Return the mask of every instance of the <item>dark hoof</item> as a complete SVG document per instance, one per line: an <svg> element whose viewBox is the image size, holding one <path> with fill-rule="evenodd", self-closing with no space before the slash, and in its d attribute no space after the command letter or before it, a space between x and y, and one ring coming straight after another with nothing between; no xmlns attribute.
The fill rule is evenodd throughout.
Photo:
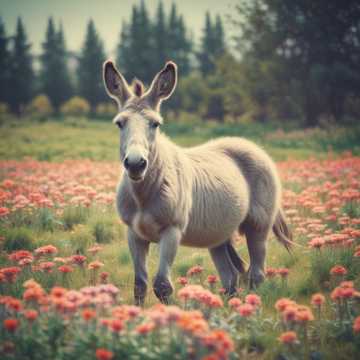
<svg viewBox="0 0 360 360"><path fill-rule="evenodd" d="M169 298L173 292L173 288L169 280L168 279L160 278L156 278L153 285L154 292L156 296L162 303L167 304L169 303Z"/></svg>
<svg viewBox="0 0 360 360"><path fill-rule="evenodd" d="M250 289L254 289L258 287L264 280L265 279L265 275L263 271L261 270L250 270L248 275L249 281L249 287Z"/></svg>

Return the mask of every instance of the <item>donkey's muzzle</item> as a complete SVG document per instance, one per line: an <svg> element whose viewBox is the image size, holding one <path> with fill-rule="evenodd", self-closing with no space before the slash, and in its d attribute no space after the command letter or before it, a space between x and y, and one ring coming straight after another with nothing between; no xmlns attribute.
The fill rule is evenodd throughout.
<svg viewBox="0 0 360 360"><path fill-rule="evenodd" d="M147 161L146 159L141 157L141 158L135 160L130 160L127 156L124 160L124 166L127 171L128 171L130 178L136 180L142 177L143 173L147 166Z"/></svg>

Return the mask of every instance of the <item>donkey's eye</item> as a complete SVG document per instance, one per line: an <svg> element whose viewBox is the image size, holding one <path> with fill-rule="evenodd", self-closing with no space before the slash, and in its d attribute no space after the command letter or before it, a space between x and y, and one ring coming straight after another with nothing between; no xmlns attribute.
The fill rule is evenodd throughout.
<svg viewBox="0 0 360 360"><path fill-rule="evenodd" d="M150 121L150 127L153 129L155 129L159 127L160 125L160 123L156 121L152 121L151 123Z"/></svg>
<svg viewBox="0 0 360 360"><path fill-rule="evenodd" d="M119 121L115 123L118 128L121 129L123 128L123 123Z"/></svg>

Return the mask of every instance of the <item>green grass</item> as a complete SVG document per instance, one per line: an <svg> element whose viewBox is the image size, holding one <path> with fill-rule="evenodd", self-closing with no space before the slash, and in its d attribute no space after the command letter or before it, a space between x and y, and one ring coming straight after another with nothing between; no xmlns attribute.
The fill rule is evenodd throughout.
<svg viewBox="0 0 360 360"><path fill-rule="evenodd" d="M118 160L119 131L111 122L111 118L107 121L97 121L81 119L71 119L43 122L36 122L25 118L17 121L3 121L0 130L0 159L21 159L29 157L45 161L62 161L66 159L73 159L86 158L96 160L107 160L114 161ZM299 130L288 124L223 124L200 122L192 124L172 122L166 123L166 119L163 131L177 143L183 146L191 146L219 136L242 136L253 140L262 146L277 160L285 160L289 158L305 159L311 156L323 156L324 152L330 149L336 152L350 150L356 154L360 154L360 148L358 140L360 136L360 125L349 128L316 129L305 132ZM283 132L284 126L287 131Z"/></svg>

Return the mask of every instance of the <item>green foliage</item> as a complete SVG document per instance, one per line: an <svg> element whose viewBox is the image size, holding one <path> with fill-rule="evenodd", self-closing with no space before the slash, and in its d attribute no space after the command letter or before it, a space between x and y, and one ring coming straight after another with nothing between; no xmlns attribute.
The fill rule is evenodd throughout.
<svg viewBox="0 0 360 360"><path fill-rule="evenodd" d="M32 116L32 117L42 119L40 120L45 120L53 113L53 109L51 103L49 99L46 95L41 94L41 95L36 96L30 103L27 107L26 112Z"/></svg>
<svg viewBox="0 0 360 360"><path fill-rule="evenodd" d="M9 83L12 85L8 88L9 94L9 103L11 108L16 114L20 114L23 110L24 106L28 103L33 96L34 75L32 65L32 58L30 51L31 46L27 39L26 32L20 17L17 19L16 32L14 39L14 43L11 54L11 63Z"/></svg>
<svg viewBox="0 0 360 360"><path fill-rule="evenodd" d="M1 83L0 90L0 102L5 103L9 102L9 95L8 90L10 85L9 81L10 77L10 66L11 54L9 48L9 39L6 33L5 26L0 16L0 85Z"/></svg>
<svg viewBox="0 0 360 360"><path fill-rule="evenodd" d="M89 209L79 206L69 206L64 208L60 221L63 224L64 228L68 230L73 228L76 225L85 223L89 215Z"/></svg>
<svg viewBox="0 0 360 360"><path fill-rule="evenodd" d="M4 238L3 249L9 252L23 249L28 250L32 250L34 247L33 239L33 235L32 230L24 226L20 226L20 227L0 229L0 233Z"/></svg>
<svg viewBox="0 0 360 360"><path fill-rule="evenodd" d="M88 102L85 98L81 98L81 97L76 96L65 102L61 107L61 113L64 115L73 115L75 116L84 115L88 114L90 110L90 106Z"/></svg>
<svg viewBox="0 0 360 360"><path fill-rule="evenodd" d="M170 15L166 15L162 1L160 1L154 19L150 19L145 1L141 1L140 6L134 5L132 8L132 13L130 22L123 22L120 36L120 40L117 49L117 62L125 76L129 80L135 76L149 84L152 80L154 75L164 66L165 61L172 60L178 64L179 72L183 75L189 74L190 68L190 64L191 42L188 36L183 17L178 15L175 3L172 4Z"/></svg>
<svg viewBox="0 0 360 360"><path fill-rule="evenodd" d="M49 17L45 40L43 44L42 43L43 52L41 56L41 64L42 62L40 77L41 89L50 99L56 110L58 110L61 104L71 97L72 91L72 87L67 66L67 58L64 37L62 25L57 32L52 17Z"/></svg>
<svg viewBox="0 0 360 360"><path fill-rule="evenodd" d="M106 99L105 91L103 86L102 73L101 71L103 62L105 61L105 56L103 43L98 34L93 19L88 22L85 39L79 60L77 72L78 78L78 87L79 95L86 99L90 105L92 112L94 112L97 104Z"/></svg>
<svg viewBox="0 0 360 360"><path fill-rule="evenodd" d="M89 219L88 223L91 229L91 231L97 243L109 243L116 238L116 233L114 227L114 219L108 216L108 214L102 214L98 211L94 211L93 216Z"/></svg>

